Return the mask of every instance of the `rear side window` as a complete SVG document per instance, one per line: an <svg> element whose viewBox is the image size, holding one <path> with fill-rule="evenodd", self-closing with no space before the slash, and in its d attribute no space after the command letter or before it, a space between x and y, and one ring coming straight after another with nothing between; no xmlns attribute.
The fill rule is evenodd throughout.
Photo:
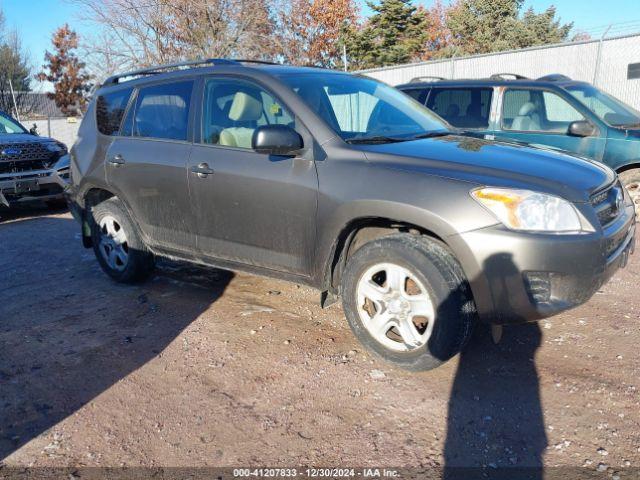
<svg viewBox="0 0 640 480"><path fill-rule="evenodd" d="M126 89L103 95L98 96L96 106L96 118L98 130L103 134L108 135L118 135L120 127L132 90L133 89Z"/></svg>
<svg viewBox="0 0 640 480"><path fill-rule="evenodd" d="M193 86L193 81L184 81L176 83L168 83L141 88L137 95L133 125L133 136L138 137L187 141L188 137L188 124L190 103Z"/></svg>
<svg viewBox="0 0 640 480"><path fill-rule="evenodd" d="M449 122L452 125L459 128L487 128L489 124L490 109L493 92L493 88L434 88L427 102L427 107Z"/></svg>

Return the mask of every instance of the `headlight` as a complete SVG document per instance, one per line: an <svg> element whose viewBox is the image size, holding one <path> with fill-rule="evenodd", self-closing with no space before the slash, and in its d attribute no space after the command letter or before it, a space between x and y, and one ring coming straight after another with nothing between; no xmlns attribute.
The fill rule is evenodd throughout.
<svg viewBox="0 0 640 480"><path fill-rule="evenodd" d="M589 231L594 231L587 221L581 222L581 216L571 203L559 197L527 190L486 187L471 191L473 198L488 209L507 227L514 230L559 233L571 233Z"/></svg>
<svg viewBox="0 0 640 480"><path fill-rule="evenodd" d="M61 142L54 141L56 142L47 143L46 147L48 151L58 154L58 156L61 156L67 153L67 147Z"/></svg>

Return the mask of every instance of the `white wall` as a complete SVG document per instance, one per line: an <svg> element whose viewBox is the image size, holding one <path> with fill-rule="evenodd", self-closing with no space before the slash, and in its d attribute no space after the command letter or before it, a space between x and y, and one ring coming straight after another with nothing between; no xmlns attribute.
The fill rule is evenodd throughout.
<svg viewBox="0 0 640 480"><path fill-rule="evenodd" d="M563 44L483 55L367 70L360 72L393 85L409 82L413 78L421 76L437 76L451 79L470 78L484 78L496 73L513 73L535 78L554 73L564 74L573 79L594 83L594 77L597 73L595 85L640 111L640 79L627 80L627 68L629 63L640 63L640 34L603 40L600 58L600 64L596 71L596 67L600 42L596 40L592 41Z"/></svg>

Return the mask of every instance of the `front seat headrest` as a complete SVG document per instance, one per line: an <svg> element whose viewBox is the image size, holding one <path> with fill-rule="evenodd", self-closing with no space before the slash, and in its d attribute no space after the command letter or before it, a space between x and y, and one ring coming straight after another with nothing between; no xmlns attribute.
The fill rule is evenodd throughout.
<svg viewBox="0 0 640 480"><path fill-rule="evenodd" d="M258 121L262 115L262 102L251 94L243 92L237 92L234 96L228 116L231 120L238 121Z"/></svg>
<svg viewBox="0 0 640 480"><path fill-rule="evenodd" d="M520 109L518 113L519 116L528 116L536 112L537 108L535 104L531 102L526 102L528 103L523 104Z"/></svg>

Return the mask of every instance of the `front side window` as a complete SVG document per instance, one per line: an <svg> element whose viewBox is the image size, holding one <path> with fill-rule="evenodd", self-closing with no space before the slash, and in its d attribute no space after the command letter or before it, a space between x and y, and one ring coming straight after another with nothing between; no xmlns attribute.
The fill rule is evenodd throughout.
<svg viewBox="0 0 640 480"><path fill-rule="evenodd" d="M427 102L427 106L445 120L452 125L459 128L487 128L489 125L489 119L493 89L489 88L434 88Z"/></svg>
<svg viewBox="0 0 640 480"><path fill-rule="evenodd" d="M558 133L566 134L569 126L572 122L585 120L584 116L575 108L560 96L550 91L535 89L511 89L504 92L503 103L503 126L504 130Z"/></svg>
<svg viewBox="0 0 640 480"><path fill-rule="evenodd" d="M569 93L597 115L602 120L610 125L617 127L637 127L640 123L640 113L613 97L605 93L590 85L576 85L565 88Z"/></svg>
<svg viewBox="0 0 640 480"><path fill-rule="evenodd" d="M138 137L186 141L188 137L188 130L189 108L193 84L192 80L183 82L160 84L141 88L138 93L136 101L132 135Z"/></svg>
<svg viewBox="0 0 640 480"><path fill-rule="evenodd" d="M254 131L260 126L273 125L285 125L295 128L295 117L271 94L253 83L241 81L234 79L213 78L206 81L204 92L202 128L202 141L207 144L250 149Z"/></svg>
<svg viewBox="0 0 640 480"><path fill-rule="evenodd" d="M133 89L125 89L98 96L96 103L96 115L97 127L100 132L105 135L118 135L120 127L132 90Z"/></svg>
<svg viewBox="0 0 640 480"><path fill-rule="evenodd" d="M447 132L447 126L424 106L420 104L405 94L385 84L370 78L343 74L319 72L294 75L284 74L278 77L287 85L320 117L345 141L355 143L407 140L431 132Z"/></svg>

